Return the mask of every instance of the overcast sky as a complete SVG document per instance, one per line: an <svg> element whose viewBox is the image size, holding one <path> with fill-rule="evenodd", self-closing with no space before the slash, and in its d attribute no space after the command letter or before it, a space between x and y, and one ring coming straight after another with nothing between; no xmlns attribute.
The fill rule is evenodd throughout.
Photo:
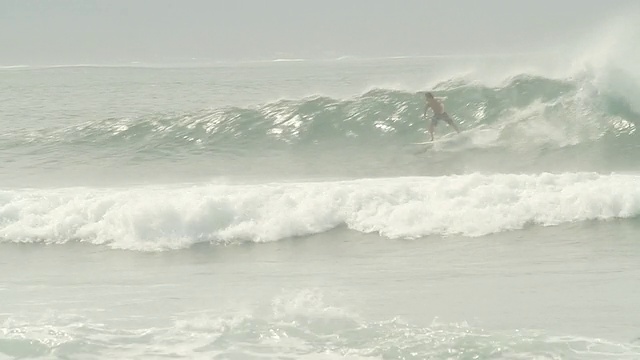
<svg viewBox="0 0 640 360"><path fill-rule="evenodd" d="M212 60L295 58L318 58L350 56L442 55L539 51L579 39L582 34L595 28L608 18L627 11L636 0L323 0L18 0L0 0L0 64L103 63L139 61L160 62L182 61L194 58Z"/></svg>

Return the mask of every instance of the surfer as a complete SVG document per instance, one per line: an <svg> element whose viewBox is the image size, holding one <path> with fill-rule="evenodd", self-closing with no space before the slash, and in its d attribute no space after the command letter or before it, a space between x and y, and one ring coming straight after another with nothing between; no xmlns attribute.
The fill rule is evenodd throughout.
<svg viewBox="0 0 640 360"><path fill-rule="evenodd" d="M434 139L434 133L435 127L439 120L443 120L455 129L458 134L460 131L453 121L449 115L445 112L443 103L439 100L434 97L432 93L426 91L425 96L426 100L426 104L424 116L426 117L429 108L433 109L433 116L429 128L429 132L431 137L431 141L435 140Z"/></svg>

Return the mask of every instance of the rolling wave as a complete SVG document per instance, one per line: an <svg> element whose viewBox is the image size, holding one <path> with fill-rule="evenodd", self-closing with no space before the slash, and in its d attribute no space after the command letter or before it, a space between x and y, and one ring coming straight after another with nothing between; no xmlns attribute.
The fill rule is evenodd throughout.
<svg viewBox="0 0 640 360"><path fill-rule="evenodd" d="M640 178L636 175L602 175L590 173L528 175L500 174L489 175L475 174L453 176L368 179L344 181L252 184L243 185L205 184L126 188L79 188L0 191L0 241L10 243L34 243L61 244L72 242L85 242L121 249L151 251L186 248L198 243L225 244L278 241L287 238L317 234L341 227L364 233L375 233L390 239L418 238L434 235L458 235L474 237L522 229L528 226L550 226L582 221L637 218L640 214Z"/></svg>
<svg viewBox="0 0 640 360"><path fill-rule="evenodd" d="M0 145L15 150L40 146L57 147L71 151L91 149L137 152L158 150L158 156L165 156L169 153L214 152L220 148L237 148L245 151L258 150L266 147L335 146L342 143L364 147L406 143L424 140L428 122L424 117L424 101L421 93L382 89L374 89L356 97L341 99L319 96L295 100L282 100L253 107L222 107L190 113L152 114L136 118L111 118L63 128L49 128L5 134L0 137ZM522 75L510 79L504 86L492 87L461 81L452 80L438 84L434 92L445 99L447 110L463 129L471 133L491 130L495 135L491 145L503 147L517 146L540 147L563 147L598 141L639 143L636 132L640 116L629 102L611 92L602 92L585 79L560 80ZM443 125L438 130L440 134L452 131Z"/></svg>

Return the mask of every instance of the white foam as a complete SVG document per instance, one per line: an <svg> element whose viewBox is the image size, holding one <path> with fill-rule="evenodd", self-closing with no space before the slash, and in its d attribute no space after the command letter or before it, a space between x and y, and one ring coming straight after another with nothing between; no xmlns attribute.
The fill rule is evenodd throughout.
<svg viewBox="0 0 640 360"><path fill-rule="evenodd" d="M635 217L640 215L640 175L602 175L590 173L526 175L507 174L373 179L347 181L237 185L210 184L120 189L99 189L77 188L46 190L0 191L0 240L6 242L30 242L63 243L70 241L80 241L107 245L113 248L137 250L157 250L185 248L197 242L234 243L247 241L266 242L324 232L344 224L350 229L366 233L376 233L389 238L415 238L432 235L449 235L480 236L500 232L521 229L529 224L547 226L579 221Z"/></svg>
<svg viewBox="0 0 640 360"><path fill-rule="evenodd" d="M632 343L611 341L580 336L552 335L544 331L523 329L502 331L487 331L464 322L447 324L436 321L426 327L395 319L373 322L324 303L321 292L304 290L298 293L285 294L274 301L274 315L265 315L261 309L249 309L246 314L220 316L213 312L204 312L194 318L179 314L173 315L171 322L162 317L154 320L154 327L139 321L123 327L121 321L103 323L85 316L53 312L47 314L7 315L0 319L0 332L3 336L1 359L3 354L11 358L38 358L62 355L71 358L112 358L141 359L175 357L192 359L237 358L356 359L415 358L452 358L452 355L467 354L474 358L493 358L534 359L545 353L546 358L579 359L637 359L640 352L640 346ZM307 314L303 306L332 311ZM293 309L280 313L282 303L294 304ZM336 317L331 313L340 310L341 315Z"/></svg>

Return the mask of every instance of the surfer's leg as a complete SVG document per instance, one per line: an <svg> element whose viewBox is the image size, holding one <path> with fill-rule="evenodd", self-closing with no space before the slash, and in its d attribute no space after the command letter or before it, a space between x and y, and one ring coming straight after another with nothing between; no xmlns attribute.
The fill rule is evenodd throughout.
<svg viewBox="0 0 640 360"><path fill-rule="evenodd" d="M437 122L437 117L435 116L433 116L431 120L431 122L429 128L429 132L431 137L431 141L435 140L434 139L434 134L435 126Z"/></svg>

